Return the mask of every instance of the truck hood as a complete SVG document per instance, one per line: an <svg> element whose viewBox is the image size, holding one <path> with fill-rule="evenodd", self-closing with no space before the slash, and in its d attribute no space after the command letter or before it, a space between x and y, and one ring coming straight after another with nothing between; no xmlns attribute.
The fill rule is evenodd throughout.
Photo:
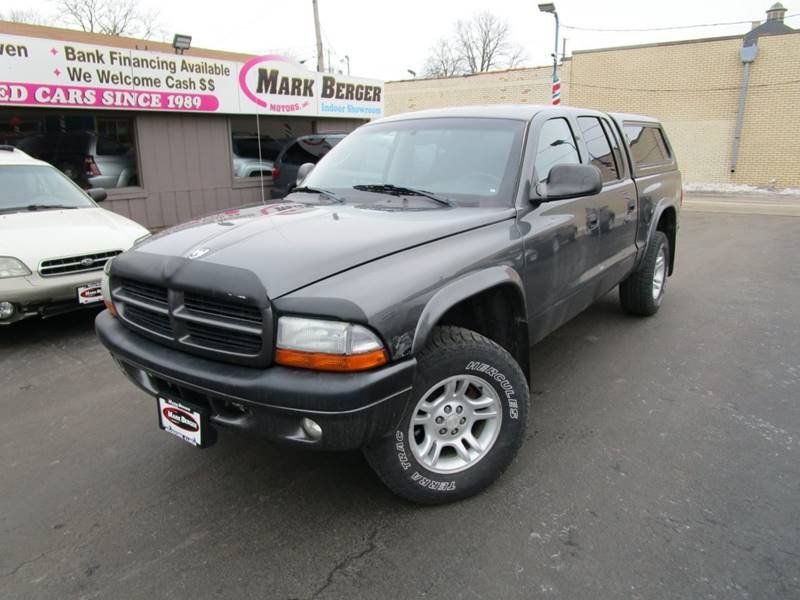
<svg viewBox="0 0 800 600"><path fill-rule="evenodd" d="M226 211L214 216L197 219L154 236L127 254L125 262L135 262L136 253L163 255L165 263L170 257L183 257L189 260L245 269L255 274L273 299L350 268L408 248L513 217L516 212L511 207L491 208L438 207L421 210L398 210L377 204L355 205L351 204L311 205L292 202L281 202Z"/></svg>
<svg viewBox="0 0 800 600"><path fill-rule="evenodd" d="M94 207L77 209L30 211L0 214L0 256L10 256L20 259L34 272L42 260L117 250L126 250L132 246L135 240L149 233L145 228L122 216L100 208Z"/></svg>

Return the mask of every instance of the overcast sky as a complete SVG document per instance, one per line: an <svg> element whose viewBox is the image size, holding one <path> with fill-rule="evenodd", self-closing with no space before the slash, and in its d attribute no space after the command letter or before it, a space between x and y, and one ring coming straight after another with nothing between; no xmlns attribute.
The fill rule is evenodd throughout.
<svg viewBox="0 0 800 600"><path fill-rule="evenodd" d="M421 75L429 49L439 38L449 36L457 19L466 19L487 8L511 24L513 39L524 47L527 55L526 65L549 65L554 36L553 16L538 12L537 1L507 0L410 0L389 2L382 0L319 0L325 55L330 48L335 67L345 69L340 59L349 54L352 74L388 80L409 78L408 68ZM312 0L225 0L219 3L207 3L200 0L141 1L141 5L159 10L161 28L170 41L174 32L191 34L195 46L257 54L283 51L314 64L315 49ZM762 20L772 0L675 0L654 2L642 0L556 0L562 25L597 28L640 28L678 26L718 22ZM567 38L567 51L670 40L743 34L749 29L748 24L669 31L610 33L562 29L562 36ZM5 10L19 8L54 14L53 0L2 0ZM789 14L800 13L800 0L784 2ZM800 28L800 16L786 20L789 26Z"/></svg>

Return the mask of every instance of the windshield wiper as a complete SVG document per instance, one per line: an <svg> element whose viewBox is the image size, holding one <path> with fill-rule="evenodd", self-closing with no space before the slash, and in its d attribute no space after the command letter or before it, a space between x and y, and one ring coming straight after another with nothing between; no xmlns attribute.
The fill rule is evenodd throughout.
<svg viewBox="0 0 800 600"><path fill-rule="evenodd" d="M448 199L437 195L425 190L393 185L394 184L362 184L358 185L354 185L353 188L362 191L381 193L398 196L416 196L428 198L444 206L453 207L453 202Z"/></svg>
<svg viewBox="0 0 800 600"><path fill-rule="evenodd" d="M54 209L77 209L77 206L71 206L56 204L32 204L28 205L8 207L4 208L0 208L0 212L30 211L34 211Z"/></svg>
<svg viewBox="0 0 800 600"><path fill-rule="evenodd" d="M304 186L300 186L302 187L297 187L291 190L291 193L297 192L306 193L314 193L323 195L339 203L345 203L345 200L339 197L331 192L327 190Z"/></svg>

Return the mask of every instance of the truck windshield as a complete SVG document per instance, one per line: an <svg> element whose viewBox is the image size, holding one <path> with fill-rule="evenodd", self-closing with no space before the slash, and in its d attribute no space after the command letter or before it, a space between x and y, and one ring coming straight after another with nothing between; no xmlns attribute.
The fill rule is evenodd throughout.
<svg viewBox="0 0 800 600"><path fill-rule="evenodd" d="M456 204L474 206L512 206L525 128L525 121L488 118L421 118L367 125L349 135L324 157L302 184L311 188L331 190L346 198L358 193L360 201L363 193L384 194L383 190L406 188L428 192Z"/></svg>
<svg viewBox="0 0 800 600"><path fill-rule="evenodd" d="M42 210L50 208L89 208L94 206L90 198L67 178L53 167L42 165L8 165L0 167L0 212L12 212L24 210Z"/></svg>

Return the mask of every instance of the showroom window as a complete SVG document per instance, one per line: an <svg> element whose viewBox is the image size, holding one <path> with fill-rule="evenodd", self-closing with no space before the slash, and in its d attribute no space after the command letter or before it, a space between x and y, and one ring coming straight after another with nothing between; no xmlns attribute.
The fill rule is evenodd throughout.
<svg viewBox="0 0 800 600"><path fill-rule="evenodd" d="M138 158L135 141L135 125L132 117L110 113L99 113L36 111L20 111L13 109L0 110L0 143L13 145L34 157L47 162L59 169L84 189L95 187L110 189L142 186L138 171Z"/></svg>
<svg viewBox="0 0 800 600"><path fill-rule="evenodd" d="M274 163L282 148L296 137L312 133L312 119L293 118L290 122L275 116L259 116L252 115L230 117L232 168L234 179L242 181L257 180L262 176L270 182Z"/></svg>

